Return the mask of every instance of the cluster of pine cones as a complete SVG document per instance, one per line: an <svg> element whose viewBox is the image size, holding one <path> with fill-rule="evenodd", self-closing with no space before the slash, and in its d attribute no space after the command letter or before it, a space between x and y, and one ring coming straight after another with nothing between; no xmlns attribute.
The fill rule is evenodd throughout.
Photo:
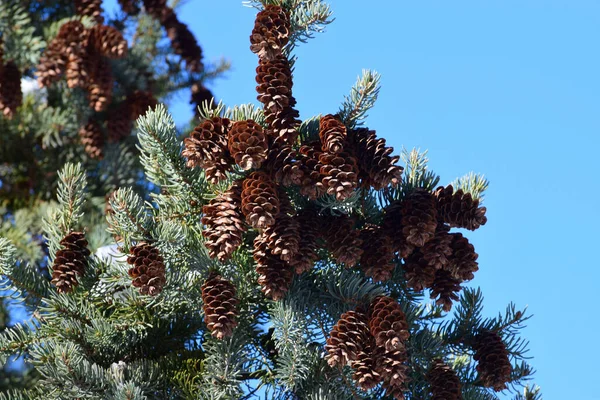
<svg viewBox="0 0 600 400"><path fill-rule="evenodd" d="M10 119L12 118L16 110L22 104L21 73L14 61L10 60L4 63L4 58L2 40L0 40L0 115Z"/></svg>

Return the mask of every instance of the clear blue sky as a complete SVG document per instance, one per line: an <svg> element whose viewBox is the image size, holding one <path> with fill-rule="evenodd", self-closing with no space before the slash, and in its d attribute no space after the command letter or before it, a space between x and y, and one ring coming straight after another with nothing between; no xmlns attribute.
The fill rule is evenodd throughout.
<svg viewBox="0 0 600 400"><path fill-rule="evenodd" d="M600 132L600 2L596 0L458 0L452 1L330 0L336 19L326 32L298 49L294 91L302 117L335 111L362 68L373 68L383 75L383 89L367 123L399 151L403 147L429 149L430 167L441 175L443 184L472 170L485 173L491 182L485 203L488 208L488 224L469 237L479 253L480 269L472 283L481 287L486 296L486 311L493 316L511 301L528 307L535 316L523 332L531 341L531 352L545 399L600 399L597 388L600 322L592 312L600 289L600 263L594 253L600 246L600 187L598 183ZM191 26L203 48L207 59L230 58L234 69L210 89L228 105L255 102L254 75L257 57L249 51L249 35L253 25L254 11L241 5L240 0L190 0L180 9L180 18ZM178 122L184 123L192 116L186 99L172 108Z"/></svg>

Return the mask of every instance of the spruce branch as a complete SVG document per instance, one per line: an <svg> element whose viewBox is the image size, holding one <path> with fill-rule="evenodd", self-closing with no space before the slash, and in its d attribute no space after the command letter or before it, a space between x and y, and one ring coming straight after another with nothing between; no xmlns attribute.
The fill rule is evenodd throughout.
<svg viewBox="0 0 600 400"><path fill-rule="evenodd" d="M363 70L361 76L359 76L349 95L344 97L344 101L340 110L339 115L344 124L351 129L364 124L364 121L367 117L367 113L374 105L379 95L381 75L375 71L367 70Z"/></svg>
<svg viewBox="0 0 600 400"><path fill-rule="evenodd" d="M16 249L6 238L0 238L0 272L3 276L0 282L0 290L5 291L7 296L19 302L23 302L31 297L40 300L48 295L50 288L48 281L40 274L34 264L16 261Z"/></svg>
<svg viewBox="0 0 600 400"><path fill-rule="evenodd" d="M481 202L484 198L485 192L489 186L489 181L482 174L478 174L471 172L464 176L453 181L452 186L457 190L463 190L464 193L469 193L472 195L473 199L477 199Z"/></svg>
<svg viewBox="0 0 600 400"><path fill-rule="evenodd" d="M123 239L126 252L131 245L132 241L142 240L150 238L150 232L153 227L153 221L141 197L134 192L131 188L121 188L114 192L109 198L109 202L112 212L107 214L108 230L113 236L117 236Z"/></svg>

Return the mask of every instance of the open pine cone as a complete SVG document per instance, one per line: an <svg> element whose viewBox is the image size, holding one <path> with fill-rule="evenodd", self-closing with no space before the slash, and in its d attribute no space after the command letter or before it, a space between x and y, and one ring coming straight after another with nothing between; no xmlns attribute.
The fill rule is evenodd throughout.
<svg viewBox="0 0 600 400"><path fill-rule="evenodd" d="M213 272L208 278L201 287L204 313L205 315L204 320L209 330L214 338L221 339L231 336L233 330L237 325L237 308L238 301L236 297L236 288L232 283Z"/></svg>
<svg viewBox="0 0 600 400"><path fill-rule="evenodd" d="M87 258L90 254L90 250L87 248L88 243L83 232L70 232L60 241L61 249L57 251L55 257L52 269L52 283L56 286L58 293L66 293L71 292L78 283L77 278L84 275L88 263Z"/></svg>

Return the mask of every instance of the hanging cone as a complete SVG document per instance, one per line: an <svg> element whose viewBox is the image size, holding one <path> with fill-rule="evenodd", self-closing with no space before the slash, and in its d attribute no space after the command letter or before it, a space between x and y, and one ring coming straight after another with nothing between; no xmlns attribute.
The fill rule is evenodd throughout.
<svg viewBox="0 0 600 400"><path fill-rule="evenodd" d="M104 18L102 16L102 0L74 0L75 8L78 15L91 17L97 24L101 24L104 22Z"/></svg>
<svg viewBox="0 0 600 400"><path fill-rule="evenodd" d="M427 374L427 379L430 385L431 396L431 400L462 400L461 386L460 381L456 373L446 364L442 360L438 359L433 361L432 365Z"/></svg>
<svg viewBox="0 0 600 400"><path fill-rule="evenodd" d="M445 187L441 187L437 188L434 194L436 199L438 212L441 220L453 227L465 228L471 230L475 230L487 222L486 211L486 207L479 207L479 199L473 199L470 193L465 193L461 190L454 191L452 184Z"/></svg>
<svg viewBox="0 0 600 400"><path fill-rule="evenodd" d="M247 229L244 221L244 217L241 212L241 199L242 183L238 180L233 182L232 186L225 192L221 194L214 199L207 205L203 207L203 213L202 222L206 227L203 231L203 235L206 240L205 245L209 251L209 256L224 261L229 258L234 251L242 244L242 235Z"/></svg>
<svg viewBox="0 0 600 400"><path fill-rule="evenodd" d="M153 296L159 294L162 290L166 282L165 273L165 266L164 261L157 248L147 243L139 243L130 249L130 254L127 259L127 263L133 266L128 271L130 277L133 279L132 286L139 288L141 294Z"/></svg>
<svg viewBox="0 0 600 400"><path fill-rule="evenodd" d="M171 46L175 54L179 55L186 64L186 69L192 72L200 72L204 70L202 50L198 44L195 37L186 24L180 22L174 12L169 8L165 8L161 13L161 22L166 30L168 36L171 41Z"/></svg>
<svg viewBox="0 0 600 400"><path fill-rule="evenodd" d="M365 314L359 311L349 311L342 314L330 333L330 335L327 339L325 349L328 353L325 358L331 367L340 366L342 367L353 361L357 360L359 354L369 342L370 336L367 317Z"/></svg>
<svg viewBox="0 0 600 400"><path fill-rule="evenodd" d="M126 101L129 105L131 114L130 118L133 121L137 120L140 116L145 115L149 109L154 109L158 102L157 100L151 92L147 91L137 90L127 96Z"/></svg>
<svg viewBox="0 0 600 400"><path fill-rule="evenodd" d="M401 203L402 223L402 231L406 242L417 247L421 247L435 236L435 232L437 227L437 212L435 206L434 197L427 190L418 188L409 194Z"/></svg>
<svg viewBox="0 0 600 400"><path fill-rule="evenodd" d="M92 46L95 52L103 56L114 59L123 58L127 53L128 47L127 42L124 38L121 32L113 27L105 25L96 25L89 29L89 40L90 46Z"/></svg>
<svg viewBox="0 0 600 400"><path fill-rule="evenodd" d="M55 285L59 293L66 293L71 292L78 283L77 277L83 276L88 263L87 258L90 254L87 241L83 232L71 232L60 241L61 249L57 250L52 269L52 284Z"/></svg>
<svg viewBox="0 0 600 400"><path fill-rule="evenodd" d="M273 181L284 186L301 185L302 181L303 173L302 165L297 152L289 145L273 145L270 149L268 153L267 159L264 165L264 170L269 172Z"/></svg>
<svg viewBox="0 0 600 400"><path fill-rule="evenodd" d="M325 152L321 154L319 160L322 165L320 172L323 176L322 183L326 190L326 194L334 195L339 202L351 197L358 183L358 170L355 157L349 153L343 152L337 154Z"/></svg>
<svg viewBox="0 0 600 400"><path fill-rule="evenodd" d="M117 143L123 140L130 135L133 125L131 118L131 111L128 103L125 101L120 104L115 108L107 122L107 126L109 141L113 143Z"/></svg>
<svg viewBox="0 0 600 400"><path fill-rule="evenodd" d="M238 121L233 123L229 132L228 145L229 151L234 160L242 169L247 170L254 168L259 168L267 157L268 147L268 140L261 126L252 120Z"/></svg>
<svg viewBox="0 0 600 400"><path fill-rule="evenodd" d="M435 274L435 278L431 286L431 292L430 297L433 299L437 299L435 304L443 306L443 311L450 311L452 307L453 301L458 301L459 299L458 293L463 289L460 285L461 281L453 277L451 272L446 270L437 270Z"/></svg>
<svg viewBox="0 0 600 400"><path fill-rule="evenodd" d="M269 127L268 133L276 143L281 144L293 145L296 143L298 136L298 129L300 125L300 121L298 120L299 114L297 110L292 106L284 108L283 110L274 113L266 111L265 114L265 120ZM295 104L295 99L290 95L290 103Z"/></svg>
<svg viewBox="0 0 600 400"><path fill-rule="evenodd" d="M257 263L256 267L256 271L259 275L258 282L264 294L269 298L275 300L279 300L283 298L287 292L293 280L293 269L291 265L281 260L279 256L272 254L264 234L259 234L254 241L254 249L253 256Z"/></svg>
<svg viewBox="0 0 600 400"><path fill-rule="evenodd" d="M408 367L406 364L408 358L405 348L392 351L386 351L382 357L381 355L378 365L378 371L384 381L383 386L386 391L386 395L394 398L400 400L404 399L404 393L406 390L405 384L408 380Z"/></svg>
<svg viewBox="0 0 600 400"><path fill-rule="evenodd" d="M23 97L21 87L21 73L16 65L13 61L9 61L4 66L0 66L0 113L8 118L12 118L18 107L21 106Z"/></svg>
<svg viewBox="0 0 600 400"><path fill-rule="evenodd" d="M410 256L406 258L403 267L405 273L405 277L407 281L407 286L417 291L420 291L431 286L435 278L436 269L427 262L420 250L415 250Z"/></svg>
<svg viewBox="0 0 600 400"><path fill-rule="evenodd" d="M314 264L318 259L317 251L319 247L317 241L320 236L320 218L314 209L310 208L304 208L298 212L298 213L294 218L299 225L299 232L301 232L299 244L299 250L290 262L294 267L296 274L300 274L313 268Z"/></svg>
<svg viewBox="0 0 600 400"><path fill-rule="evenodd" d="M242 210L248 223L253 227L259 229L263 229L275 223L275 217L279 212L279 200L275 183L263 172L256 171L252 173L243 181L242 202Z"/></svg>
<svg viewBox="0 0 600 400"><path fill-rule="evenodd" d="M354 371L352 378L362 390L370 390L377 386L381 382L383 378L380 373L379 362L380 364L381 351L375 344L374 338L372 336L368 336L363 344L362 349L357 353L356 360L349 362Z"/></svg>
<svg viewBox="0 0 600 400"><path fill-rule="evenodd" d="M408 325L405 315L397 301L390 297L386 296L378 296L371 302L369 312L369 325L370 331L375 339L375 343L386 351L393 351L401 349L405 347L405 343L409 337Z"/></svg>
<svg viewBox="0 0 600 400"><path fill-rule="evenodd" d="M330 216L325 218L322 224L323 228L323 235L325 239L327 249L330 251L334 259L339 263L343 264L347 267L352 267L357 264L361 257L363 252L362 247L362 241L360 237L360 231L354 227L355 221L347 216L340 216L338 217Z"/></svg>
<svg viewBox="0 0 600 400"><path fill-rule="evenodd" d="M256 81L258 85L256 88L258 94L257 98L264 106L265 113L277 113L291 106L294 101L291 102L292 87L293 85L291 68L288 59L281 54L272 59L260 59L258 67L256 69Z"/></svg>
<svg viewBox="0 0 600 400"><path fill-rule="evenodd" d="M288 12L279 6L273 5L266 5L264 9L257 14L254 28L250 37L251 44L250 48L252 52L257 54L262 59L273 59L282 52L284 46L288 43L290 32L290 18Z"/></svg>
<svg viewBox="0 0 600 400"><path fill-rule="evenodd" d="M392 147L386 147L386 140L382 138L377 138L376 132L365 128L361 128L350 132L349 137L353 151L357 158L359 170L359 178L362 188L369 188L371 187L377 190L381 190L389 185L396 186L401 182L402 167L395 164L399 161L399 156L391 156L393 149Z"/></svg>
<svg viewBox="0 0 600 400"><path fill-rule="evenodd" d="M191 85L191 93L190 104L194 104L194 112L197 113L199 108L201 108L203 103L207 102L209 105L212 99L214 104L214 94L208 89L200 82L198 82Z"/></svg>
<svg viewBox="0 0 600 400"><path fill-rule="evenodd" d="M289 263L294 258L298 252L301 233L298 221L292 217L293 210L289 201L287 194L283 190L279 190L280 211L273 225L266 228L263 233L264 239L273 255L279 256L282 260Z"/></svg>
<svg viewBox="0 0 600 400"><path fill-rule="evenodd" d="M325 194L325 188L322 183L323 179L321 172L322 165L319 160L322 153L318 148L320 142L313 142L301 146L299 150L299 158L301 165L301 169L303 173L300 190L301 194L306 196L313 200Z"/></svg>
<svg viewBox="0 0 600 400"><path fill-rule="evenodd" d="M394 251L398 253L401 258L407 258L414 250L414 246L406 241L406 239L402 233L403 229L402 222L402 203L399 201L395 201L386 207L383 219L382 228L386 235L392 240L392 244Z"/></svg>
<svg viewBox="0 0 600 400"><path fill-rule="evenodd" d="M66 66L66 61L63 56L63 45L62 41L58 41L55 39L48 44L41 56L35 72L39 86L46 87L60 79Z"/></svg>
<svg viewBox="0 0 600 400"><path fill-rule="evenodd" d="M509 359L509 354L504 343L499 335L492 331L481 331L475 338L473 346L475 352L474 359L479 362L476 368L479 374L479 379L484 387L492 388L496 391L500 391L506 389L506 383L511 382L511 374L512 368Z"/></svg>
<svg viewBox="0 0 600 400"><path fill-rule="evenodd" d="M233 330L237 325L237 308L238 300L236 297L236 289L234 285L216 273L212 273L201 287L204 313L205 314L204 321L213 337L220 339L231 336Z"/></svg>
<svg viewBox="0 0 600 400"><path fill-rule="evenodd" d="M363 253L360 260L360 269L364 272L366 276L371 277L376 281L385 281L391 278L396 265L392 261L394 257L394 251L391 238L386 235L380 227L373 225L368 225L362 229L360 235L363 246Z"/></svg>
<svg viewBox="0 0 600 400"><path fill-rule="evenodd" d="M381 387L385 389L385 396L392 398L396 400L404 400L405 398L404 393L406 390L403 385L398 387L389 385L385 382L381 385L383 386Z"/></svg>
<svg viewBox="0 0 600 400"><path fill-rule="evenodd" d="M140 10L140 8L137 0L118 0L119 5L120 4L122 11L132 16L139 14Z"/></svg>
<svg viewBox="0 0 600 400"><path fill-rule="evenodd" d="M84 146L85 151L91 158L101 160L103 156L104 136L100 127L97 122L91 120L79 130L79 135L81 142Z"/></svg>
<svg viewBox="0 0 600 400"><path fill-rule="evenodd" d="M160 19L163 14L163 12L167 6L167 0L143 0L143 4L146 12L155 18Z"/></svg>
<svg viewBox="0 0 600 400"><path fill-rule="evenodd" d="M452 255L452 246L453 236L448 233L449 229L443 225L438 225L438 227L433 238L429 241L420 249L425 260L436 269L441 269L447 266Z"/></svg>
<svg viewBox="0 0 600 400"><path fill-rule="evenodd" d="M114 83L110 64L105 58L98 58L96 66L90 76L90 83L88 87L88 97L91 108L97 112L105 111L112 99L113 82Z"/></svg>
<svg viewBox="0 0 600 400"><path fill-rule="evenodd" d="M453 238L451 243L452 251L452 256L450 260L448 268L452 273L454 277L462 281L468 281L474 279L474 274L478 269L478 265L477 261L478 255L475 251L474 246L460 233L449 234Z"/></svg>
<svg viewBox="0 0 600 400"><path fill-rule="evenodd" d="M344 124L334 116L330 114L323 116L320 120L320 124L319 134L323 152L336 154L342 152L347 143L347 130Z"/></svg>

